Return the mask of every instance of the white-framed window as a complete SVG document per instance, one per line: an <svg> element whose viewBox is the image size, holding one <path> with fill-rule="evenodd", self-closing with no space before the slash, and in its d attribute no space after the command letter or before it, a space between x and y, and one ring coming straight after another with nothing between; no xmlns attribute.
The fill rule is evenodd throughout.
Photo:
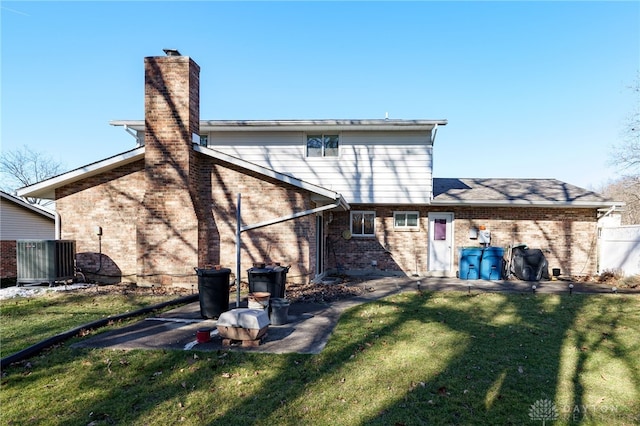
<svg viewBox="0 0 640 426"><path fill-rule="evenodd" d="M306 137L306 153L307 157L337 157L339 149L339 134L308 134Z"/></svg>
<svg viewBox="0 0 640 426"><path fill-rule="evenodd" d="M398 211L394 213L394 229L419 229L419 211Z"/></svg>
<svg viewBox="0 0 640 426"><path fill-rule="evenodd" d="M375 236L375 211L350 211L351 235L353 236Z"/></svg>

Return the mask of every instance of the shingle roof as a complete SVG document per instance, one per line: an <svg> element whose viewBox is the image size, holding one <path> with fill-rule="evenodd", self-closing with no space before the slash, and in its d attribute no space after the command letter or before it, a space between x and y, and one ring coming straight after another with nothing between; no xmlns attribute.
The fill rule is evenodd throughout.
<svg viewBox="0 0 640 426"><path fill-rule="evenodd" d="M507 179L485 178L433 178L433 204L452 205L525 205L532 206L536 205L590 207L603 207L621 204L594 192L554 179Z"/></svg>

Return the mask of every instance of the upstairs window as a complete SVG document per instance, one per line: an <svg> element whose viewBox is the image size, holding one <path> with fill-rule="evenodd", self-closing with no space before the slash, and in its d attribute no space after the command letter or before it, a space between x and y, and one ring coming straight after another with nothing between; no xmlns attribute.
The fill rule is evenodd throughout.
<svg viewBox="0 0 640 426"><path fill-rule="evenodd" d="M419 212L415 211L402 211L398 212L394 212L394 228L399 229L418 229L419 225Z"/></svg>
<svg viewBox="0 0 640 426"><path fill-rule="evenodd" d="M351 236L375 236L375 211L351 211Z"/></svg>
<svg viewBox="0 0 640 426"><path fill-rule="evenodd" d="M307 135L307 157L338 157L339 139L339 135L323 134L318 134L314 135Z"/></svg>

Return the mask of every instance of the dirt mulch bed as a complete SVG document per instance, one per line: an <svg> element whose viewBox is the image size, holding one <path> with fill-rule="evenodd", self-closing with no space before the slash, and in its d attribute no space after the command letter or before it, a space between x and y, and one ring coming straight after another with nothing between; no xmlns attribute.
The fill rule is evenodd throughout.
<svg viewBox="0 0 640 426"><path fill-rule="evenodd" d="M323 303L330 302L362 294L365 290L361 287L342 284L288 284L286 288L286 297L293 303Z"/></svg>
<svg viewBox="0 0 640 426"><path fill-rule="evenodd" d="M338 283L334 284L304 284L286 283L286 298L292 303L326 303L362 294L365 290L359 286ZM197 286L194 290L186 288L174 287L140 287L132 283L120 283L118 284L104 284L82 289L81 291L98 295L103 294L118 294L136 296L136 295L155 296L165 296L169 295L179 297L186 296L197 293ZM242 287L243 292L248 292L248 284L243 282ZM230 293L235 293L235 286L230 286Z"/></svg>

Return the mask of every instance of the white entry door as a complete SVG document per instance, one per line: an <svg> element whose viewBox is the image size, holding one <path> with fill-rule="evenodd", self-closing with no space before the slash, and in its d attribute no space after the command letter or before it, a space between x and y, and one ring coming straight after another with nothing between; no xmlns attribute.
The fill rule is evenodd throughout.
<svg viewBox="0 0 640 426"><path fill-rule="evenodd" d="M428 265L429 275L444 276L453 276L453 213L439 212L432 212L428 214L429 222Z"/></svg>

